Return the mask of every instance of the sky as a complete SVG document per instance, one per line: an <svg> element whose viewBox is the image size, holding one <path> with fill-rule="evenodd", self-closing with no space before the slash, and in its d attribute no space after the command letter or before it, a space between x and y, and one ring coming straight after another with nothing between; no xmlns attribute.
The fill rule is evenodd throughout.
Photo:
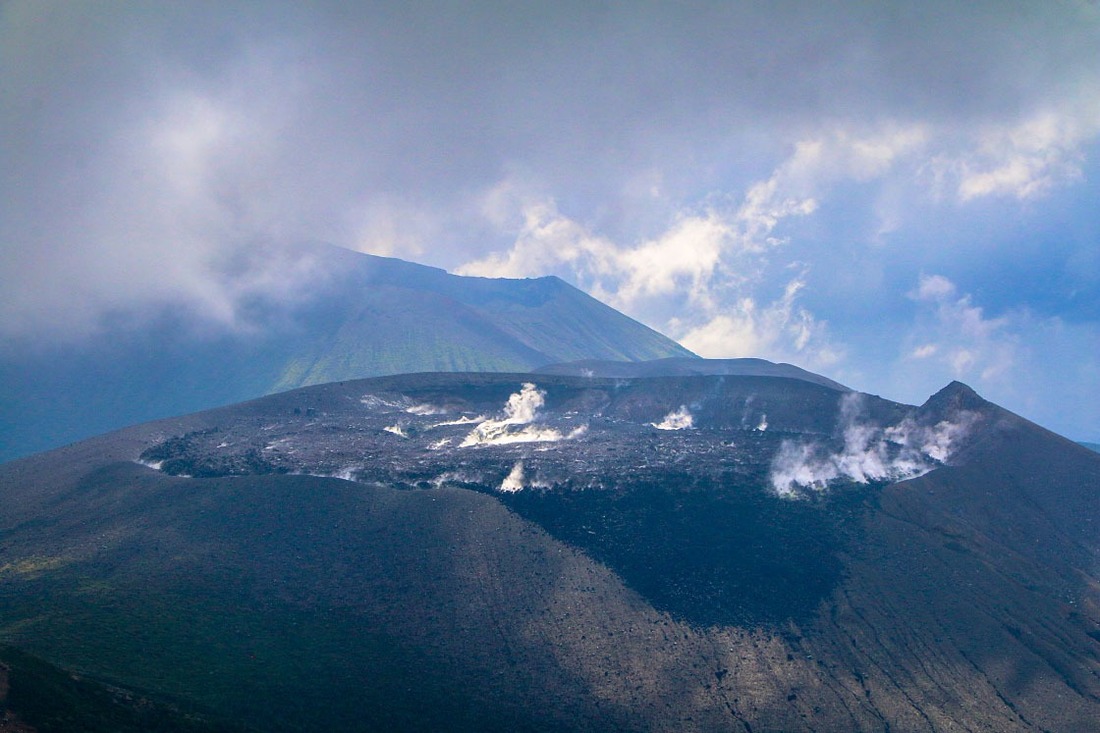
<svg viewBox="0 0 1100 733"><path fill-rule="evenodd" d="M790 362L891 400L918 403L955 378L986 397L1070 438L1100 442L1100 4L1094 0L1014 2L464 3L0 0L0 338L51 342L95 337L107 319L169 305L214 329L246 328L239 304L256 292L298 296L309 288L310 264L256 256L266 244L317 240L481 276L524 277L555 274L707 357L752 356Z"/></svg>

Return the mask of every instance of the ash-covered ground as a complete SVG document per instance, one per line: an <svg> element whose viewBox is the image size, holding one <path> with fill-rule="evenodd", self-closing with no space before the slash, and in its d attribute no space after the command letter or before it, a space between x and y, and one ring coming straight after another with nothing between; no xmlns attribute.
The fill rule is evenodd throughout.
<svg viewBox="0 0 1100 733"><path fill-rule="evenodd" d="M922 474L947 460L974 417L964 410L931 418L916 409L854 392L843 392L797 380L760 377L702 377L605 380L547 376L520 378L510 375L415 375L330 386L328 393L306 390L281 395L278 414L265 402L261 415L242 408L233 419L208 430L172 436L143 453L142 461L169 474L202 477L280 473L319 475L410 488L456 485L509 493L529 489L608 489L673 472L712 482L756 483L786 497L806 496L836 483L896 480Z"/></svg>
<svg viewBox="0 0 1100 733"><path fill-rule="evenodd" d="M172 475L203 477L283 473L322 476L413 490L455 487L493 495L515 512L608 565L655 606L696 624L749 623L808 615L841 577L841 550L850 540L863 501L885 483L924 474L948 459L977 415L949 399L932 411L795 379L764 377L690 377L611 379L534 375L413 375L309 388L218 412L217 425L198 431L168 436L142 454L141 462Z"/></svg>
<svg viewBox="0 0 1100 733"><path fill-rule="evenodd" d="M954 383L917 408L788 375L425 374L328 384L131 428L0 467L0 594L4 639L88 674L193 700L267 730L433 729L498 730L884 730L1093 731L1097 717L1096 523L1100 513L1100 468L1095 454L1005 411Z"/></svg>

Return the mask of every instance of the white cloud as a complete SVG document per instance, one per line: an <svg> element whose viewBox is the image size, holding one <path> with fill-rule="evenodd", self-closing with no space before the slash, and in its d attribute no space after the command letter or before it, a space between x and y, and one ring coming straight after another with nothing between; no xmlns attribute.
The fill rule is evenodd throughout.
<svg viewBox="0 0 1100 733"><path fill-rule="evenodd" d="M615 305L628 308L644 299L684 291L694 303L704 301L708 294L708 286L721 260L724 250L730 247L734 236L733 226L715 211L679 216L662 234L631 247L619 246L607 238L594 235L582 225L560 213L552 200L526 201L522 205L522 225L511 248L465 264L455 270L460 274L490 277L524 277L539 276L558 271L563 264L581 285Z"/></svg>
<svg viewBox="0 0 1100 733"><path fill-rule="evenodd" d="M923 344L913 349L910 353L910 358L915 359L923 359L934 355L938 352L939 348L936 344Z"/></svg>
<svg viewBox="0 0 1100 733"><path fill-rule="evenodd" d="M953 187L956 196L962 203L989 196L1005 196L1023 200L1039 197L1057 186L1082 179L1083 146L1100 134L1100 97L1085 96L1069 99L1060 108L1043 110L1023 119L987 125L972 131L952 150L946 150L931 158L926 167L936 188ZM941 137L949 145L945 130Z"/></svg>
<svg viewBox="0 0 1100 733"><path fill-rule="evenodd" d="M797 302L799 292L809 285L806 271L787 281L781 296L760 303L761 278L787 240L776 231L786 219L808 217L820 208L820 195L833 183L843 180L865 181L882 175L925 143L927 132L923 127L888 125L869 134L857 134L839 129L796 143L790 156L773 170L772 175L749 186L738 204L724 206L717 195L703 211L682 210L668 221L664 230L631 244L619 244L561 213L553 200L538 197L517 183L505 181L493 187L484 197L483 215L498 228L516 227L513 245L458 267L459 274L518 278L560 272L597 297L672 334L697 353L707 356L760 356L794 360L813 366L829 366L841 359L842 350L828 343L825 324Z"/></svg>
<svg viewBox="0 0 1100 733"><path fill-rule="evenodd" d="M701 303L707 300L710 282L722 258L723 250L733 245L734 229L719 213L711 211L701 215L682 217L658 238L645 242L641 246L620 252L617 264L626 272L626 276L614 293L614 299L625 304L633 303L640 298L671 293L681 288L688 289L691 302Z"/></svg>
<svg viewBox="0 0 1100 733"><path fill-rule="evenodd" d="M942 275L922 275L916 289L909 294L911 298L921 304L917 325L908 338L908 342L920 344L907 349L908 359L937 361L947 367L952 377L958 379L977 379L984 382L996 379L1007 374L1016 362L1019 346L1010 324L1010 317L987 318L982 307L974 305L969 294L959 295L955 284Z"/></svg>
<svg viewBox="0 0 1100 733"><path fill-rule="evenodd" d="M801 276L788 282L781 297L761 307L750 297L741 298L705 323L678 334L681 343L699 355L712 358L761 357L779 361L790 361L815 368L827 367L838 362L842 354L841 348L831 343L827 331L827 325L797 303L798 294L806 286L805 277Z"/></svg>
<svg viewBox="0 0 1100 733"><path fill-rule="evenodd" d="M441 237L441 224L423 208L412 203L391 196L379 195L359 205L353 206L346 216L346 227L351 233L350 248L364 253L390 257L395 256L408 258L422 256L427 246Z"/></svg>
<svg viewBox="0 0 1100 733"><path fill-rule="evenodd" d="M905 125L885 124L880 129L859 131L836 127L796 142L791 155L777 166L769 178L750 185L736 217L741 226L745 250L765 252L769 245L783 244L784 240L774 238L773 231L784 218L808 216L816 212L831 187L841 181L865 182L882 177L901 162L921 150L927 141L928 131L924 125L916 124Z"/></svg>
<svg viewBox="0 0 1100 733"><path fill-rule="evenodd" d="M972 258L968 216L989 211L973 204L998 199L996 213L1031 210L1039 222L1043 199L1074 183L1095 189L1093 153L1100 133L1100 25L1094 2L1048 3L1041 12L1005 13L998 3L940 3L924 12L866 13L858 3L805 6L752 3L589 11L564 3L547 10L468 8L427 13L379 5L161 4L156 13L84 3L0 2L0 230L0 331L34 334L52 327L81 331L106 312L169 304L236 327L242 296L309 290L310 263L248 257L253 242L320 240L478 274L518 276L558 274L661 330L688 337L705 353L766 355L818 364L844 355L830 340L863 329L861 309L810 305L834 279L852 283L852 300L944 262ZM920 302L922 332L876 345L860 356L871 374L884 352L925 368L991 375L989 348L940 337L944 322L965 322L968 311L955 292ZM1055 254L1082 294L1053 305L1071 320L1094 319L1086 305L1094 241L1087 209L1058 211L1084 234ZM1023 260L1017 219L977 221L992 257ZM888 246L917 235L928 245L897 258ZM796 297L785 297L792 260L805 263ZM858 248L870 241L880 246L878 262ZM987 341L1018 332L1014 321Z"/></svg>
<svg viewBox="0 0 1100 733"><path fill-rule="evenodd" d="M927 301L942 301L954 295L956 290L955 285L945 277L938 275L923 275L919 277L918 288L909 295L915 299Z"/></svg>
<svg viewBox="0 0 1100 733"><path fill-rule="evenodd" d="M810 198L822 190L826 184L844 180L867 181L883 176L908 157L921 151L929 140L930 131L926 125L914 123L904 124L886 123L875 129L859 129L836 126L824 130L815 136L804 138L795 144L793 154L780 165L764 185L784 195L788 201L796 201L797 197Z"/></svg>
<svg viewBox="0 0 1100 733"><path fill-rule="evenodd" d="M605 253L614 249L612 242L592 236L579 224L560 214L553 200L529 200L515 203L520 209L522 223L511 248L505 252L494 252L482 258L465 264L455 269L456 274L485 277L535 277L554 272L564 263L576 269L582 257L598 264L602 261ZM490 215L497 225L501 226L509 216L501 202L496 202Z"/></svg>

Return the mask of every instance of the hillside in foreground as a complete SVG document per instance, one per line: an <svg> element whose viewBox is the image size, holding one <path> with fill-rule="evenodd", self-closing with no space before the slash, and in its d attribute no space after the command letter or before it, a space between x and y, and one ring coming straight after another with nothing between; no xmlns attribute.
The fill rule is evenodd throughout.
<svg viewBox="0 0 1100 733"><path fill-rule="evenodd" d="M1092 731L1100 711L1100 456L994 406L955 382L917 408L797 378L734 375L609 378L559 375L427 374L327 384L124 430L0 466L0 640L109 684L146 690L266 730L402 730Z"/></svg>

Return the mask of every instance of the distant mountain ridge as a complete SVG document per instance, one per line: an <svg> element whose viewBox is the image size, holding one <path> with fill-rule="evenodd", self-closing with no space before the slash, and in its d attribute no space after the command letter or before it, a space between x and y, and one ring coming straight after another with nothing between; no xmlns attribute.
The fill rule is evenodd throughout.
<svg viewBox="0 0 1100 733"><path fill-rule="evenodd" d="M847 387L822 376L787 363L776 363L757 358L706 359L699 358L669 357L662 359L629 362L598 360L586 360L546 366L533 371L538 374L616 378L638 378L660 376L764 376L798 379L845 392L852 391Z"/></svg>
<svg viewBox="0 0 1100 733"><path fill-rule="evenodd" d="M310 258L325 275L313 295L295 306L260 300L247 305L252 327L246 332L201 334L179 314L167 313L143 325L111 328L94 341L42 349L14 340L0 344L0 462L127 425L232 403L307 385L399 373L468 371L523 372L549 364L583 359L634 360L695 356L675 342L554 277L521 280L462 277L435 268L395 259L362 254L321 243L297 247L292 256Z"/></svg>

